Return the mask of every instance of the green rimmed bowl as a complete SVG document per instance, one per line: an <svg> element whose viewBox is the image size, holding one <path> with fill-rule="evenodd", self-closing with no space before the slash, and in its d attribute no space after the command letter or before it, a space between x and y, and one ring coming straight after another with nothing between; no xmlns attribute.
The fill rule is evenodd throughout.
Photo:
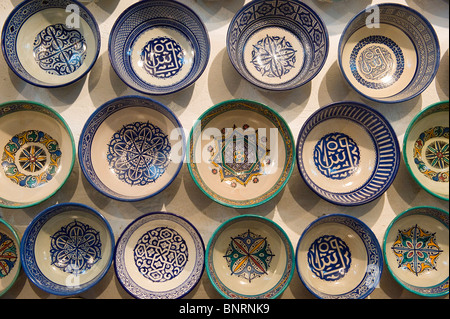
<svg viewBox="0 0 450 319"><path fill-rule="evenodd" d="M15 229L11 225L1 218L0 219L0 296L4 295L15 283L20 272L21 267L20 254L20 239Z"/></svg>

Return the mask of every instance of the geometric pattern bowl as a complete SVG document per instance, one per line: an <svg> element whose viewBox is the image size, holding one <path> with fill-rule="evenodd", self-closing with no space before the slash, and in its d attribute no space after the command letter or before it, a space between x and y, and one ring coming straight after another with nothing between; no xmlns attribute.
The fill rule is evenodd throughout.
<svg viewBox="0 0 450 319"><path fill-rule="evenodd" d="M14 284L19 275L21 266L20 255L20 239L15 229L0 217L0 297L8 291Z"/></svg>

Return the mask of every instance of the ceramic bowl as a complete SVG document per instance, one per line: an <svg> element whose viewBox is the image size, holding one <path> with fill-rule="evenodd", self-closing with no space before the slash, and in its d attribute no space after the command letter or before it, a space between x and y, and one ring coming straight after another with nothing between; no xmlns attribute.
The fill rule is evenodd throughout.
<svg viewBox="0 0 450 319"><path fill-rule="evenodd" d="M142 299L172 299L181 298L195 288L202 276L205 265L205 248L201 236L193 225L187 220L180 216L163 212L156 212L143 215L127 226L118 241L115 254L115 269L118 280L126 291L135 298Z"/></svg>
<svg viewBox="0 0 450 319"><path fill-rule="evenodd" d="M297 244L296 257L297 273L305 286L315 297L323 299L363 299L369 296L379 283L383 268L383 257L381 248L376 237L369 227L360 220L349 215L337 214L331 214L319 218L310 224L302 234Z"/></svg>
<svg viewBox="0 0 450 319"><path fill-rule="evenodd" d="M300 173L308 186L317 194L324 199L335 204L347 206L352 206L365 204L379 197L389 188L396 176L400 161L400 151L396 134L387 120L377 111L363 104L355 102L339 102L323 107L311 115L304 124L300 131L297 143L297 162Z"/></svg>
<svg viewBox="0 0 450 319"><path fill-rule="evenodd" d="M294 251L288 236L277 224L266 218L254 215L241 215L225 222L215 231L208 244L206 252L206 268L208 276L215 289L224 297L230 299L271 299L279 297L290 283L294 272Z"/></svg>
<svg viewBox="0 0 450 319"><path fill-rule="evenodd" d="M20 208L32 206L50 197L60 189L69 177L75 161L75 143L70 129L62 117L50 108L38 103L26 101L12 101L0 105L0 207L13 208Z"/></svg>
<svg viewBox="0 0 450 319"><path fill-rule="evenodd" d="M151 99L138 96L127 96L114 99L97 108L85 124L80 137L79 150L79 157L80 165L85 176L92 186L104 195L117 200L126 201L138 201L154 196L166 188L175 179L181 168L185 154L185 139L183 129L176 116L165 106Z"/></svg>
<svg viewBox="0 0 450 319"><path fill-rule="evenodd" d="M76 82L91 70L100 52L101 40L98 25L93 16L84 5L74 0L54 0L50 1L34 0L28 0L21 3L12 10L4 25L2 35L2 48L5 59L10 68L18 77L27 82L40 87L60 87Z"/></svg>
<svg viewBox="0 0 450 319"><path fill-rule="evenodd" d="M295 163L294 141L290 129L282 117L265 105L256 102L245 100L229 100L214 106L202 114L191 130L189 145L188 167L193 180L208 197L219 203L230 207L245 208L256 206L265 203L278 194L284 187L292 173Z"/></svg>
<svg viewBox="0 0 450 319"><path fill-rule="evenodd" d="M394 103L406 101L419 95L428 87L433 80L439 67L440 59L440 50L439 41L433 27L421 14L409 7L398 4L386 3L370 7L356 15L348 24L344 30L341 37L338 50L338 59L340 68L345 78L352 87L364 97L371 100L386 103Z"/></svg>
<svg viewBox="0 0 450 319"><path fill-rule="evenodd" d="M403 142L403 157L409 172L420 186L421 186L427 191L440 199L449 200L449 101L444 101L429 106L420 112L412 121L406 131Z"/></svg>
<svg viewBox="0 0 450 319"><path fill-rule="evenodd" d="M4 219L0 218L0 297L6 293L14 284L20 272L21 267L20 254L20 239L15 229L7 222Z"/></svg>
<svg viewBox="0 0 450 319"><path fill-rule="evenodd" d="M312 80L320 71L325 63L329 48L329 39L327 29L320 16L304 3L297 0L282 0L278 1L256 0L245 5L236 13L229 26L226 42L229 57L232 64L240 75L254 85L267 90L282 91L297 88Z"/></svg>
<svg viewBox="0 0 450 319"><path fill-rule="evenodd" d="M99 282L107 272L112 262L115 241L112 230L107 220L99 213L86 205L75 203L65 203L52 206L39 213L32 221L26 229L21 242L21 256L23 268L29 280L45 292L56 295L67 296L79 294L89 289Z"/></svg>
<svg viewBox="0 0 450 319"><path fill-rule="evenodd" d="M391 223L387 229L384 238L383 247L386 264L390 273L402 287L418 295L429 297L443 296L449 293L449 213L439 208L422 206L411 208L397 216Z"/></svg>
<svg viewBox="0 0 450 319"><path fill-rule="evenodd" d="M109 54L112 65L116 73L127 85L135 90L146 94L159 95L173 93L183 89L194 83L202 74L208 62L210 53L210 43L208 33L203 23L196 13L185 5L176 1L159 0L157 1L141 1L127 8L116 21L111 32L109 42Z"/></svg>

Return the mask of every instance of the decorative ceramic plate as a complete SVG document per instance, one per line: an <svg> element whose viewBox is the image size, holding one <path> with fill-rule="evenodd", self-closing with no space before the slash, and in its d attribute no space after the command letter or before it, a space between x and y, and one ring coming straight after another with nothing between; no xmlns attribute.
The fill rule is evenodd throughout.
<svg viewBox="0 0 450 319"><path fill-rule="evenodd" d="M129 7L119 16L112 29L109 42L109 54L112 65L117 74L128 86L142 93L157 95L168 94L181 90L194 83L202 74L209 60L210 46L208 32L197 14L185 5L176 1L160 0L156 1L141 1Z"/></svg>
<svg viewBox="0 0 450 319"><path fill-rule="evenodd" d="M27 228L23 236L21 244L21 252L22 265L27 276L36 286L50 294L65 296L76 295L89 289L99 282L107 272L112 262L115 240L109 223L101 214L88 206L76 203L64 203L47 208L35 217Z"/></svg>
<svg viewBox="0 0 450 319"><path fill-rule="evenodd" d="M397 216L391 223L385 233L383 246L386 263L391 274L399 284L409 291L422 296L433 297L449 294L449 213L441 209L433 207L414 207Z"/></svg>
<svg viewBox="0 0 450 319"><path fill-rule="evenodd" d="M174 180L182 166L185 154L185 139L183 129L176 116L165 106L151 99L138 96L127 96L114 99L97 108L87 121L81 133L79 147L79 159L83 173L92 186L105 195L116 200L129 201L136 201L151 197L162 191Z"/></svg>
<svg viewBox="0 0 450 319"><path fill-rule="evenodd" d="M363 299L370 295L379 283L383 267L383 258L381 248L375 235L362 221L351 216L339 214L331 214L320 218L309 225L300 237L297 247L296 256L297 271L306 288L316 297L326 299Z"/></svg>
<svg viewBox="0 0 450 319"><path fill-rule="evenodd" d="M223 205L239 208L256 206L266 202L278 194L288 181L295 165L294 141L290 130L286 122L276 113L268 107L256 102L244 100L230 100L219 104L206 111L195 124L190 134L188 167L192 177L201 190L210 198Z"/></svg>
<svg viewBox="0 0 450 319"><path fill-rule="evenodd" d="M0 297L6 293L14 284L20 272L21 265L20 254L20 239L15 229L0 217Z"/></svg>
<svg viewBox="0 0 450 319"><path fill-rule="evenodd" d="M140 299L170 299L181 298L190 292L197 284L201 278L205 267L204 259L205 249L201 236L193 225L184 218L170 213L157 212L143 215L131 223L124 231L118 241L115 254L115 271L120 283L129 294Z"/></svg>
<svg viewBox="0 0 450 319"><path fill-rule="evenodd" d="M90 71L99 55L101 39L97 23L91 13L80 2L73 0L54 0L50 1L30 0L21 3L14 8L4 24L2 36L2 49L7 63L14 73L26 82L42 87L61 87L72 83L78 80Z"/></svg>
<svg viewBox="0 0 450 319"><path fill-rule="evenodd" d="M410 173L420 186L421 186L427 191L440 199L449 200L449 167L450 163L449 156L449 101L444 101L432 105L421 111L411 122L405 134L403 144L403 158Z"/></svg>
<svg viewBox="0 0 450 319"><path fill-rule="evenodd" d="M338 54L339 65L344 76L349 83L355 90L368 99L388 103L393 103L405 101L413 98L422 93L433 80L439 67L440 59L440 50L439 41L431 24L418 12L407 6L397 4L385 3L369 7L354 17L345 28L340 39Z"/></svg>
<svg viewBox="0 0 450 319"><path fill-rule="evenodd" d="M389 188L396 176L400 161L400 151L396 135L390 124L380 113L365 105L355 102L339 102L324 107L315 112L305 123L299 134L297 145L298 167L303 178L308 186L322 198L335 204L348 206L365 204L379 197Z"/></svg>
<svg viewBox="0 0 450 319"><path fill-rule="evenodd" d="M15 208L21 208L34 205L48 198L58 191L66 181L72 171L76 156L74 140L70 129L64 120L59 114L48 107L38 103L26 101L12 101L0 105L0 207Z"/></svg>

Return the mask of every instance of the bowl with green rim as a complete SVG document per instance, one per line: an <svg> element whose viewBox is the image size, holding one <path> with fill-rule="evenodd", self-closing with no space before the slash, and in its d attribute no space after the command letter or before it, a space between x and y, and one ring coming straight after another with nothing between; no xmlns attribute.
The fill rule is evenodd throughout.
<svg viewBox="0 0 450 319"><path fill-rule="evenodd" d="M15 283L20 272L21 267L20 254L20 239L16 231L8 222L1 218L0 219L0 296L4 295Z"/></svg>

